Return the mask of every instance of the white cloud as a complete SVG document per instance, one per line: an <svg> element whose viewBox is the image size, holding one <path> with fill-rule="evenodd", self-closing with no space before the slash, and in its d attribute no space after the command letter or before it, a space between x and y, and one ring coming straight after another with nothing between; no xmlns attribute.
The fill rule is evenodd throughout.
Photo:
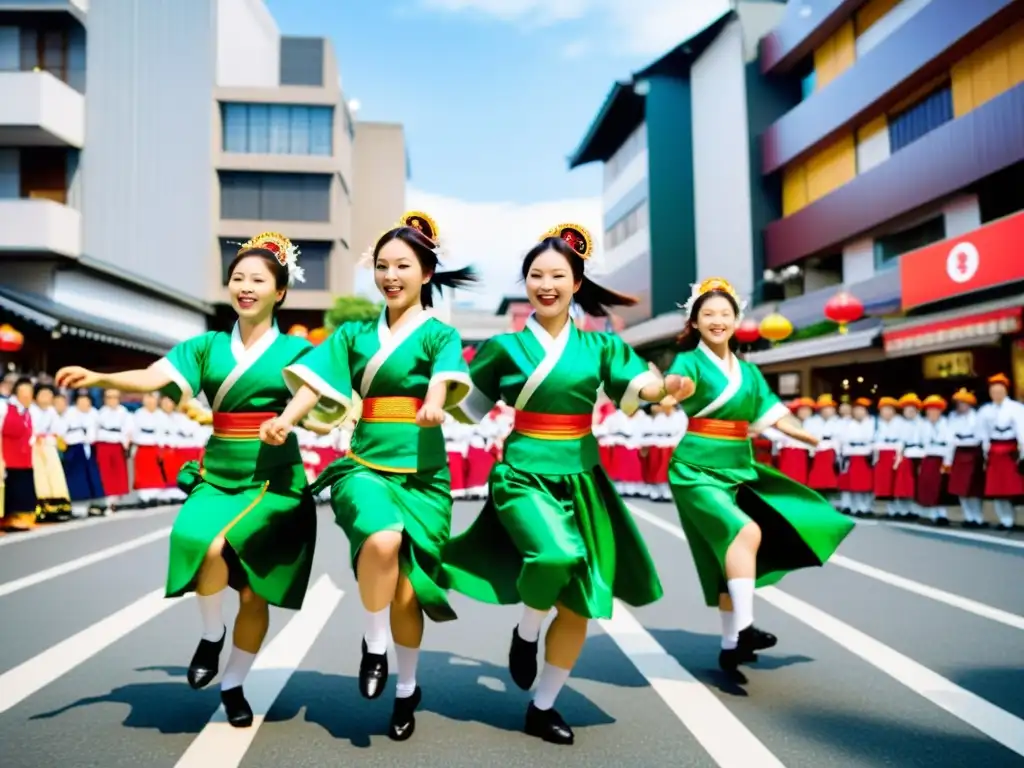
<svg viewBox="0 0 1024 768"><path fill-rule="evenodd" d="M481 285L474 290L461 293L457 298L483 309L494 309L505 295L523 295L519 272L522 258L546 230L561 223L574 222L586 227L594 240L595 255L588 267L599 273L602 260L602 201L600 197L561 200L528 204L501 202L472 202L435 194L411 187L406 194L407 209L423 210L436 220L445 254L443 259L445 268L455 268L471 264L480 272ZM356 290L372 296L375 292L369 270L360 270Z"/></svg>
<svg viewBox="0 0 1024 768"><path fill-rule="evenodd" d="M580 58L590 51L592 46L588 40L582 39L571 42L563 48L562 53L563 57L567 59L576 59Z"/></svg>
<svg viewBox="0 0 1024 768"><path fill-rule="evenodd" d="M469 11L492 16L504 21L526 21L542 25L581 18L588 12L593 4L593 0L423 0L424 6L430 9L452 12L460 12Z"/></svg>

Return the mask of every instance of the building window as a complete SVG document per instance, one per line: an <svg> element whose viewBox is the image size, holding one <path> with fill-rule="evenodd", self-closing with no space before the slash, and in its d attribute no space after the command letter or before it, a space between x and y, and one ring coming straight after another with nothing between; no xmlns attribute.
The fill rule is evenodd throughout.
<svg viewBox="0 0 1024 768"><path fill-rule="evenodd" d="M332 243L320 241L304 241L295 243L299 250L299 262L305 272L305 282L297 282L288 290L328 290L328 283L330 254L332 249ZM226 286L230 276L227 271L238 252L239 247L238 243L230 239L222 238L220 242L222 274L222 282Z"/></svg>
<svg viewBox="0 0 1024 768"><path fill-rule="evenodd" d="M611 158L604 164L604 184L606 188L620 175L635 157L647 148L646 124L642 124L638 129L633 132Z"/></svg>
<svg viewBox="0 0 1024 768"><path fill-rule="evenodd" d="M918 102L895 115L889 117L888 126L891 152L895 152L920 138L953 119L953 106L951 85L947 85L933 92Z"/></svg>
<svg viewBox="0 0 1024 768"><path fill-rule="evenodd" d="M903 231L879 237L875 241L874 246L875 270L882 270L897 267L901 255L938 242L946 238L945 221L943 214Z"/></svg>
<svg viewBox="0 0 1024 768"><path fill-rule="evenodd" d="M646 230L649 226L649 213L648 202L645 200L623 216L609 229L605 233L605 249L611 249L616 247L638 232Z"/></svg>
<svg viewBox="0 0 1024 768"><path fill-rule="evenodd" d="M282 37L280 41L280 62L279 67L280 85L324 87L324 39L317 38Z"/></svg>
<svg viewBox="0 0 1024 768"><path fill-rule="evenodd" d="M330 196L331 174L302 174L223 171L219 173L221 190L221 219L326 222L330 221Z"/></svg>
<svg viewBox="0 0 1024 768"><path fill-rule="evenodd" d="M224 103L222 107L223 139L223 151L233 153L331 156L333 150L333 108L324 106Z"/></svg>

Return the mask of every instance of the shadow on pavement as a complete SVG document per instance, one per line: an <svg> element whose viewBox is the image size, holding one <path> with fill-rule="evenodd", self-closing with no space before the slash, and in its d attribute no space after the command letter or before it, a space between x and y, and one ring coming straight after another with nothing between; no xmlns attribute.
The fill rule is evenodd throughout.
<svg viewBox="0 0 1024 768"><path fill-rule="evenodd" d="M1024 677L1024 644L1014 659L1010 659L1010 664L1004 667L965 667L945 674L951 681L973 693L1006 710L1018 718L1024 718Z"/></svg>

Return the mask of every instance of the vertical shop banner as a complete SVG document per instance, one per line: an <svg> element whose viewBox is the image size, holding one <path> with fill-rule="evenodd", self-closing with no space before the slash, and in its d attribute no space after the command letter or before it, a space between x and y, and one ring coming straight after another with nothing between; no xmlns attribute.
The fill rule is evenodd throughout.
<svg viewBox="0 0 1024 768"><path fill-rule="evenodd" d="M1024 211L993 222L971 232L904 254L900 259L902 290L902 306L904 310L967 293L1024 279Z"/></svg>

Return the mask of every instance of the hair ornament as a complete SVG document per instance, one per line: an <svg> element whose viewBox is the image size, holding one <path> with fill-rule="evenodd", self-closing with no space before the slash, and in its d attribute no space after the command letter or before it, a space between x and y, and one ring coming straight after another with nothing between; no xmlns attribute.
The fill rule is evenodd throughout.
<svg viewBox="0 0 1024 768"><path fill-rule="evenodd" d="M280 264L286 268L288 273L288 285L292 286L296 281L305 283L304 274L304 269L298 265L298 258L300 251L289 239L282 234L274 232L264 232L241 244L238 253L256 249L266 250L274 254Z"/></svg>
<svg viewBox="0 0 1024 768"><path fill-rule="evenodd" d="M592 254L592 245L593 241L589 231L581 225L574 223L562 223L544 232L538 240L542 241L550 237L557 237L566 242L581 259L588 260Z"/></svg>
<svg viewBox="0 0 1024 768"><path fill-rule="evenodd" d="M418 231L434 244L433 252L440 262L444 253L440 243L439 230L435 220L428 214L419 210L413 210L405 212L395 225L381 232L370 247L362 254L357 264L358 266L368 268L372 266L377 243L389 232L398 228L407 227Z"/></svg>
<svg viewBox="0 0 1024 768"><path fill-rule="evenodd" d="M712 277L698 284L691 284L691 293L685 304L677 305L682 311L686 318L690 317L695 303L701 296L712 291L718 291L728 294L736 301L739 311L737 322L741 321L748 302L742 300L729 281L720 277Z"/></svg>

